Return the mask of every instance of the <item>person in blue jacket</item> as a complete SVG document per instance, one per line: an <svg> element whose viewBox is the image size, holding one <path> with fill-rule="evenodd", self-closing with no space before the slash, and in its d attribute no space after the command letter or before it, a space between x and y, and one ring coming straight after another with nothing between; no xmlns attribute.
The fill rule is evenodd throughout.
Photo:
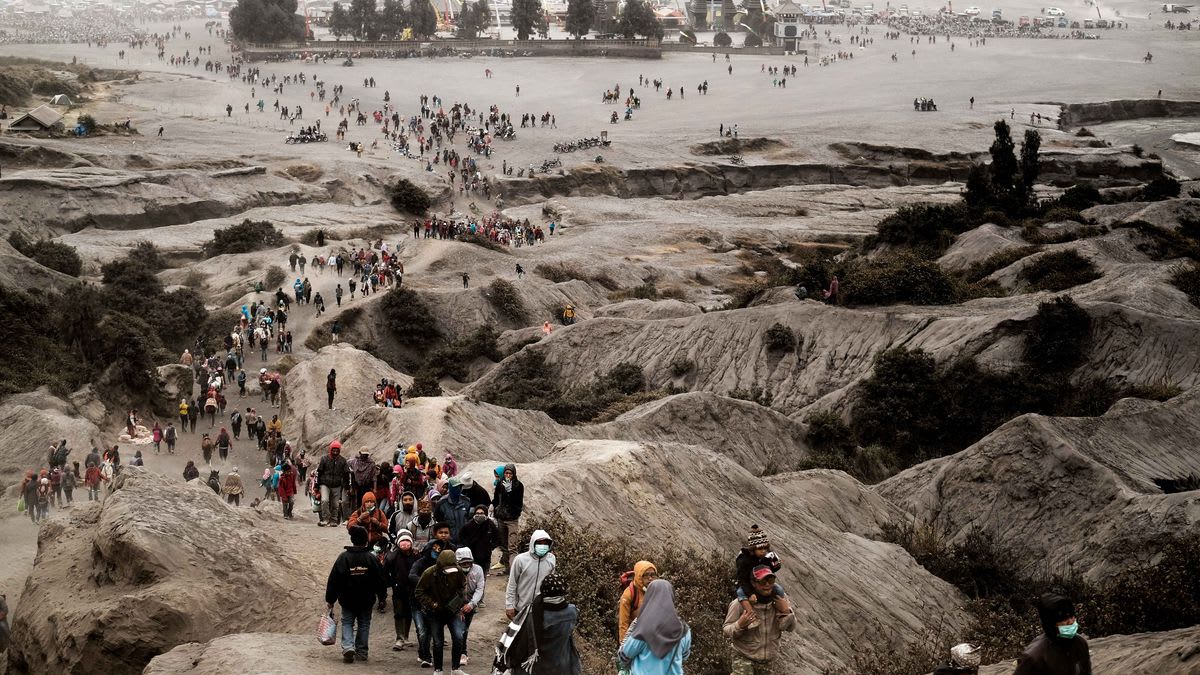
<svg viewBox="0 0 1200 675"><path fill-rule="evenodd" d="M690 629L680 618L675 607L673 588L669 581L657 579L647 586L638 618L633 622L618 652L618 658L631 675L683 675L683 663L690 655L692 635Z"/></svg>

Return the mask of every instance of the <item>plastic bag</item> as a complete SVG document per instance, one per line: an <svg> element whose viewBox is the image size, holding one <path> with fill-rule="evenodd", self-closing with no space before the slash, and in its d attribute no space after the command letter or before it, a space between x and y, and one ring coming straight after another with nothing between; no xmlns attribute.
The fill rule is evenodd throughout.
<svg viewBox="0 0 1200 675"><path fill-rule="evenodd" d="M337 626L332 611L330 611L321 617L318 627L317 635L319 642L323 645L328 646L333 645L336 641L336 634Z"/></svg>
<svg viewBox="0 0 1200 675"><path fill-rule="evenodd" d="M25 512L27 507L25 501L23 494L19 499L17 507L18 512Z"/></svg>

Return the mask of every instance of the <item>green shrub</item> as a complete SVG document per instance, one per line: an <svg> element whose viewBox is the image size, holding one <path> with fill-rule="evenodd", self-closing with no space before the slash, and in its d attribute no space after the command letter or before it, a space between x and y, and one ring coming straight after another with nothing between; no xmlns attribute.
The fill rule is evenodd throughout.
<svg viewBox="0 0 1200 675"><path fill-rule="evenodd" d="M749 401L768 408L773 404L773 393L756 384L747 389L744 389L739 387L726 392L726 396L730 398Z"/></svg>
<svg viewBox="0 0 1200 675"><path fill-rule="evenodd" d="M961 299L961 290L953 278L934 262L906 252L879 255L875 259L859 258L845 265L840 283L840 292L843 302L848 305L887 305L903 303L922 305L951 304Z"/></svg>
<svg viewBox="0 0 1200 675"><path fill-rule="evenodd" d="M464 382L469 374L468 365L477 358L483 357L498 363L503 357L497 345L499 334L490 324L479 327L468 337L454 341L437 349L430 354L426 365L437 377L448 376Z"/></svg>
<svg viewBox="0 0 1200 675"><path fill-rule="evenodd" d="M1091 339L1091 317L1069 296L1059 296L1048 302L1039 303L1037 312L1028 323L1025 342L1025 360L1040 372L1050 373L1071 371L1086 360L1090 351Z"/></svg>
<svg viewBox="0 0 1200 675"><path fill-rule="evenodd" d="M811 452L807 458L796 466L796 470L831 469L844 471L865 484L875 484L892 476L908 466L902 462L894 451L879 445L870 445L866 447L852 447Z"/></svg>
<svg viewBox="0 0 1200 675"><path fill-rule="evenodd" d="M528 319L528 311L520 293L514 284L502 278L496 278L488 286L486 296L490 303L505 319L520 324Z"/></svg>
<svg viewBox="0 0 1200 675"><path fill-rule="evenodd" d="M1083 257L1073 248L1044 254L1027 264L1017 276L1027 283L1032 290L1057 292L1093 281L1101 276L1091 261Z"/></svg>
<svg viewBox="0 0 1200 675"><path fill-rule="evenodd" d="M1036 246L1013 247L996 252L983 261L975 263L963 273L964 280L970 283L975 283L989 276L995 272L1005 268L1022 259L1041 251L1042 247Z"/></svg>
<svg viewBox="0 0 1200 675"><path fill-rule="evenodd" d="M1138 201L1160 201L1179 197L1181 189L1181 185L1179 181L1168 176L1159 176L1154 179L1144 186L1137 197Z"/></svg>
<svg viewBox="0 0 1200 675"><path fill-rule="evenodd" d="M438 381L438 379L434 372L428 369L423 369L417 372L410 387L405 391L405 398L424 397L432 397L441 396L443 392Z"/></svg>
<svg viewBox="0 0 1200 675"><path fill-rule="evenodd" d="M417 215L423 215L433 206L433 202L429 195L421 188L407 179L401 178L390 188L390 200L392 205L396 210Z"/></svg>
<svg viewBox="0 0 1200 675"><path fill-rule="evenodd" d="M744 40L743 46L748 47L761 47L763 43L762 39L757 35L753 33L748 33Z"/></svg>
<svg viewBox="0 0 1200 675"><path fill-rule="evenodd" d="M1028 412L1070 416L1102 414L1118 398L1120 393L1100 380L1089 379L1071 381L1069 369L1056 361L1044 371L1040 361L1031 362L1030 367L1009 372L987 372L971 359L962 359L940 369L925 351L896 348L879 353L872 376L861 386L861 399L854 409L850 426L860 444L878 444L895 451L900 468L963 449L1012 418ZM1039 350L1058 339L1058 332L1068 329L1027 327L1027 342L1037 342ZM1078 344L1079 352L1086 358L1087 344Z"/></svg>
<svg viewBox="0 0 1200 675"><path fill-rule="evenodd" d="M1075 136L1080 137L1095 137L1094 133L1085 127L1081 127L1075 134Z"/></svg>
<svg viewBox="0 0 1200 675"><path fill-rule="evenodd" d="M965 635L961 631L955 639L982 645L985 663L1014 658L1038 631L1034 602L1041 594L1051 592L1067 595L1075 603L1078 619L1090 638L1172 630L1200 623L1200 578L1193 572L1200 563L1200 535L1190 532L1137 544L1159 563L1134 565L1094 583L1070 574L1028 576L1019 570L1029 553L1000 547L990 534L971 531L959 542L951 544L947 533L928 526L894 523L883 527L884 540L903 546L925 569L951 583L972 600L967 606L975 621Z"/></svg>
<svg viewBox="0 0 1200 675"><path fill-rule="evenodd" d="M565 391L560 388L561 379L558 370L545 362L544 354L525 349L505 364L502 376L494 379L480 394L481 400L504 407L541 410L560 423L575 424L595 421L603 412L617 410L613 406L623 407L623 412L638 404L674 393L671 389L655 390L654 396L647 396L645 376L641 368L633 363L622 363L587 384ZM635 401L623 401L631 397Z"/></svg>
<svg viewBox="0 0 1200 675"><path fill-rule="evenodd" d="M966 208L961 204L921 204L903 206L895 213L883 219L878 226L877 242L917 249L935 257L949 247L956 235L966 231L972 227Z"/></svg>
<svg viewBox="0 0 1200 675"><path fill-rule="evenodd" d="M85 133L90 134L94 132L98 124L94 117L89 114L80 114L77 119L77 124L84 129ZM37 92L40 93L50 93L48 92Z"/></svg>
<svg viewBox="0 0 1200 675"><path fill-rule="evenodd" d="M319 247L324 246L326 242L335 238L326 228L318 227L308 229L301 237L300 242L306 245Z"/></svg>
<svg viewBox="0 0 1200 675"><path fill-rule="evenodd" d="M1069 188L1059 197L1044 204L1047 209L1054 208L1064 208L1076 211L1081 211L1096 205L1105 203L1104 199L1097 188L1088 184L1078 184Z"/></svg>
<svg viewBox="0 0 1200 675"><path fill-rule="evenodd" d="M1173 273L1170 280L1171 284L1186 294L1190 302L1195 306L1200 307L1200 266L1193 262L1192 264L1184 265L1177 267Z"/></svg>
<svg viewBox="0 0 1200 675"><path fill-rule="evenodd" d="M773 351L790 352L795 350L797 346L797 339L792 329L777 322L776 322L765 331L763 340L765 345L769 351Z"/></svg>
<svg viewBox="0 0 1200 675"><path fill-rule="evenodd" d="M726 32L718 32L713 39L713 45L716 47L728 47L732 45L732 39Z"/></svg>
<svg viewBox="0 0 1200 675"><path fill-rule="evenodd" d="M651 280L632 288L613 291L609 295L610 300L615 301L634 299L657 300L659 295L656 285Z"/></svg>
<svg viewBox="0 0 1200 675"><path fill-rule="evenodd" d="M437 338L440 332L435 318L421 297L414 291L405 286L394 287L386 293L380 303L381 316L385 324L395 338L403 342L419 344Z"/></svg>
<svg viewBox="0 0 1200 675"><path fill-rule="evenodd" d="M617 608L622 590L619 581L620 575L640 559L654 562L661 578L669 580L674 587L676 610L692 632L692 653L687 662L687 672L705 674L728 673L730 652L722 633L722 625L726 609L733 596L735 572L730 554L720 551L686 549L665 541L653 542L648 546L633 543L635 539L624 536L605 536L603 528L582 527L569 517L556 512L544 516L527 518L522 524L521 539L527 541L535 529L543 529L553 537L558 564L556 572L565 578L568 599L580 611L575 636L585 673L611 672L613 656L617 649Z"/></svg>
<svg viewBox="0 0 1200 675"><path fill-rule="evenodd" d="M1129 221L1115 226L1135 230L1145 239L1135 244L1138 250L1154 260L1167 260L1177 258L1187 258L1200 263L1200 224L1186 217L1180 219L1180 226L1176 229L1163 228L1142 220Z"/></svg>
<svg viewBox="0 0 1200 675"><path fill-rule="evenodd" d="M807 440L810 447L819 452L838 451L845 451L853 448L855 444L854 436L850 429L839 415L831 411L820 411L809 416L805 421L808 426L807 435Z"/></svg>
<svg viewBox="0 0 1200 675"><path fill-rule="evenodd" d="M275 265L271 265L266 271L264 278L264 288L268 290L280 288L287 280L287 272L281 266Z"/></svg>
<svg viewBox="0 0 1200 675"><path fill-rule="evenodd" d="M8 241L17 251L41 265L48 268L73 277L78 277L82 271L82 261L74 247L47 239L31 242L18 232L13 232L8 236Z"/></svg>
<svg viewBox="0 0 1200 675"><path fill-rule="evenodd" d="M269 222L245 219L239 224L215 230L213 240L204 245L204 254L209 258L223 254L232 254L245 253L282 246L285 242L282 232Z"/></svg>
<svg viewBox="0 0 1200 675"><path fill-rule="evenodd" d="M1054 206L1044 211L1042 218L1045 222L1082 222L1086 219L1079 213L1079 210L1063 206Z"/></svg>
<svg viewBox="0 0 1200 675"><path fill-rule="evenodd" d="M681 377L687 374L693 370L695 366L694 362L685 355L681 353L673 357L670 363L671 372L676 377Z"/></svg>
<svg viewBox="0 0 1200 675"><path fill-rule="evenodd" d="M610 291L618 288L618 284L604 272L593 273L582 270L577 264L561 262L554 263L540 263L534 267L534 273L555 283L562 283L574 280L581 280L590 283L594 282L599 284Z"/></svg>

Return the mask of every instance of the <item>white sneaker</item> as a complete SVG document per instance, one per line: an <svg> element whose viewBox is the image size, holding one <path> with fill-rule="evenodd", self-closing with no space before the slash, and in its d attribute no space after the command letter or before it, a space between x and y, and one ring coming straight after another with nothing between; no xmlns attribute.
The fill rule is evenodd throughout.
<svg viewBox="0 0 1200 675"><path fill-rule="evenodd" d="M405 643L401 640L396 640L392 647L392 651L402 651L405 647Z"/></svg>
<svg viewBox="0 0 1200 675"><path fill-rule="evenodd" d="M467 654L462 654L460 660L460 665L465 666L469 664L469 658Z"/></svg>

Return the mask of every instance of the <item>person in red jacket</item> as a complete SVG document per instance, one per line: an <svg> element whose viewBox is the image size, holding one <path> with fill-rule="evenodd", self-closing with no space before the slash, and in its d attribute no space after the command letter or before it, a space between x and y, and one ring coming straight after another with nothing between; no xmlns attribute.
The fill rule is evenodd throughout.
<svg viewBox="0 0 1200 675"><path fill-rule="evenodd" d="M283 515L285 519L293 519L294 498L297 491L297 474L294 466L289 462L285 460L282 466L282 472L280 476L276 490L283 509Z"/></svg>
<svg viewBox="0 0 1200 675"><path fill-rule="evenodd" d="M367 492L362 496L361 508L354 512L347 523L347 529L357 526L365 528L368 534L368 547L372 547L387 535L388 521L382 510L377 508L377 501L375 495L371 492Z"/></svg>

